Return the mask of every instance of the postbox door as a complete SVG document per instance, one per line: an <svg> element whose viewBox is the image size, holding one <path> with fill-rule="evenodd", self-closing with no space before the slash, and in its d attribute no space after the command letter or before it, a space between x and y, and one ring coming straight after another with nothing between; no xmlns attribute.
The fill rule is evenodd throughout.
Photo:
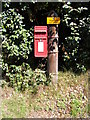
<svg viewBox="0 0 90 120"><path fill-rule="evenodd" d="M34 42L34 53L35 57L47 57L47 40L46 39L40 40L41 39L36 39Z"/></svg>

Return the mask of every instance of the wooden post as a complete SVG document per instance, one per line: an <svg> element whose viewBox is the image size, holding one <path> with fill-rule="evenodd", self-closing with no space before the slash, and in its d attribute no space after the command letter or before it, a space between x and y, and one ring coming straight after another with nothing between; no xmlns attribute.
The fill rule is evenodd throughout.
<svg viewBox="0 0 90 120"><path fill-rule="evenodd" d="M48 66L47 67L48 75L51 75L52 77L52 83L55 84L57 83L58 79L58 29L57 31L58 25L53 24L49 24L51 25L48 25L48 65L47 63ZM48 16L49 17L58 17L58 15L54 12L56 11L51 11Z"/></svg>

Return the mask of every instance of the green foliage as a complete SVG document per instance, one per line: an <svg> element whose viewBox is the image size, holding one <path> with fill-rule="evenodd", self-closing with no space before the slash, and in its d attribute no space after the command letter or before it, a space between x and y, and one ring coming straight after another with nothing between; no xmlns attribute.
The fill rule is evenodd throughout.
<svg viewBox="0 0 90 120"><path fill-rule="evenodd" d="M64 54L63 56L65 63L68 68L68 69L72 67L74 72L81 71L79 72L84 72L86 71L86 67L85 66L87 61L89 57L88 58L89 52L84 48L83 49L84 45L82 44L86 44L84 39L88 38L90 37L88 36L90 27L88 25L90 21L89 19L88 8L82 5L81 7L80 4L76 5L76 4L74 5L69 2L67 3L65 3L62 8L63 12L64 16L63 14L64 19L62 21L64 25L65 23L65 27L66 25L69 31L70 31L68 36L65 37L65 42L64 42L66 50L68 54ZM83 32L84 32L87 31L85 36L83 36ZM86 16L87 14L87 18ZM88 42L87 40L86 42ZM83 50L85 49L85 51ZM85 37L86 35L86 38Z"/></svg>
<svg viewBox="0 0 90 120"><path fill-rule="evenodd" d="M10 65L9 68L9 70L6 74L6 75L9 79L9 84L8 85L12 87L17 91L22 90L23 91L29 88L32 90L32 93L36 93L38 89L38 85L42 84L46 84L47 83L47 79L45 74L39 73L39 74L31 70L30 66L28 65L30 64L23 63L22 65L18 66L14 65Z"/></svg>
<svg viewBox="0 0 90 120"><path fill-rule="evenodd" d="M42 74L38 74L33 72L30 67L30 66L27 62L30 54L32 50L32 48L31 44L33 41L33 28L30 28L30 30L26 30L24 27L23 20L24 19L20 14L15 11L15 9L8 9L8 10L3 12L2 15L2 49L2 65L3 75L5 75L6 79L10 80L9 81L9 85L13 87L17 90L24 90L28 88L29 88L29 86L35 87L41 83L41 84L45 83L46 79L46 76Z"/></svg>
<svg viewBox="0 0 90 120"><path fill-rule="evenodd" d="M46 73L40 73L39 71L39 73L32 71L32 70L29 65L30 64L23 63L22 65L18 66L14 65L10 65L8 69L10 70L6 73L6 78L10 79L9 80L9 81L8 85L12 87L17 91L21 90L24 91L29 88L30 88L32 93L36 93L38 90L38 85L43 84L45 85L48 84L49 79L48 81L45 74Z"/></svg>
<svg viewBox="0 0 90 120"><path fill-rule="evenodd" d="M73 101L72 99L71 106L71 114L74 118L75 117L79 114L78 113L82 112L81 111L81 105L82 105L80 100L76 99L74 99Z"/></svg>
<svg viewBox="0 0 90 120"><path fill-rule="evenodd" d="M19 60L27 60L28 58L28 56L32 50L31 43L32 41L33 43L33 34L32 30L34 29L30 28L30 30L26 30L24 27L25 25L23 23L23 19L24 19L19 13L15 12L15 9L8 9L8 10L3 12L2 15L2 29L3 27L2 31L3 35L2 36L2 54L4 54L3 57L4 63L8 63L9 65L13 63L16 64L18 64Z"/></svg>

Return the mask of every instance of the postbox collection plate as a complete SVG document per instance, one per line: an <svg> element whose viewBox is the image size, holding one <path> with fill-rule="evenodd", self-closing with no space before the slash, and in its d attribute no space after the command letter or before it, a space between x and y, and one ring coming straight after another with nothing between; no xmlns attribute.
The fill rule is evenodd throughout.
<svg viewBox="0 0 90 120"><path fill-rule="evenodd" d="M47 24L60 24L60 17L47 17Z"/></svg>
<svg viewBox="0 0 90 120"><path fill-rule="evenodd" d="M47 26L35 26L34 29L34 56L37 57L47 57Z"/></svg>

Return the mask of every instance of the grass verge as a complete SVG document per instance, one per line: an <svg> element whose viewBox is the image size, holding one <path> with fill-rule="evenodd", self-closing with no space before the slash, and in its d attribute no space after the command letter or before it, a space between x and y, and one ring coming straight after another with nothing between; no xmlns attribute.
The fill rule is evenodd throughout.
<svg viewBox="0 0 90 120"><path fill-rule="evenodd" d="M29 91L31 90L26 90L26 91L22 93L20 92L15 92L12 88L8 88L6 85L1 91L2 91L1 95L2 101L2 118L28 118L35 117L39 118L43 117L45 118L49 117L49 118L53 117L64 118L75 117L84 118L88 117L88 72L84 74L79 75L75 75L75 74L69 71L70 72L59 72L58 82L57 86L55 86L51 84L49 86L45 86L41 85L39 86L37 94L33 94Z"/></svg>

